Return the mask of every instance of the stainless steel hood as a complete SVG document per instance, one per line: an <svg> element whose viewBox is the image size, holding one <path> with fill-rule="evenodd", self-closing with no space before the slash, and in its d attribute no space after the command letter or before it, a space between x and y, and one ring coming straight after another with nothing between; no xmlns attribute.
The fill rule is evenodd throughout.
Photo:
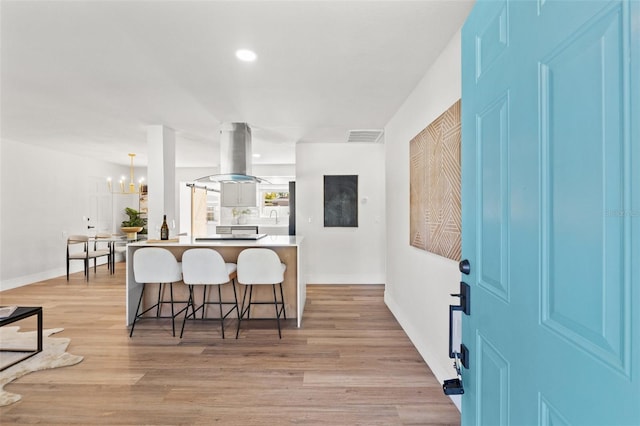
<svg viewBox="0 0 640 426"><path fill-rule="evenodd" d="M196 179L200 182L234 182L238 183L247 182L261 182L265 181L252 175L252 143L251 130L247 123L223 123L220 127L220 174L211 175Z"/></svg>

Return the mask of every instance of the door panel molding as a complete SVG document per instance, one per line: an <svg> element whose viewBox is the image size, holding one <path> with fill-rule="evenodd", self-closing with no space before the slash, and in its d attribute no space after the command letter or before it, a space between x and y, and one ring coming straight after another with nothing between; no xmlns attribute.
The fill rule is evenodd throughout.
<svg viewBox="0 0 640 426"><path fill-rule="evenodd" d="M628 359L630 311L627 304L630 294L630 277L624 273L625 229L624 221L606 212L624 206L624 188L631 183L624 181L625 141L620 126L627 114L621 89L625 81L624 51L620 5L604 11L576 31L539 63L540 134L541 158L540 184L541 190L540 211L542 235L541 255L541 322L543 326L619 371L629 375ZM563 261L578 252L582 253L575 263ZM576 294L573 282L580 282L580 292ZM580 141L579 148L576 152L576 140Z"/></svg>
<svg viewBox="0 0 640 426"><path fill-rule="evenodd" d="M500 56L505 52L509 45L509 4L506 0L500 3L496 2L495 6L497 9L494 16L484 28L476 37L476 82L480 79L486 71L490 69L497 61Z"/></svg>
<svg viewBox="0 0 640 426"><path fill-rule="evenodd" d="M508 304L510 295L509 283L508 256L510 191L508 178L509 174L508 124L509 120L509 92L508 89L476 116L476 172L476 188L478 212L476 228L477 232L478 274L478 285Z"/></svg>
<svg viewBox="0 0 640 426"><path fill-rule="evenodd" d="M478 411L476 416L477 426L488 425L509 425L510 364L500 351L484 336L478 332L476 340L478 378L477 383L477 400L476 407Z"/></svg>
<svg viewBox="0 0 640 426"><path fill-rule="evenodd" d="M557 408L550 403L548 401L542 393L538 393L539 407L539 421L538 423L542 426L570 426L571 424L559 411Z"/></svg>

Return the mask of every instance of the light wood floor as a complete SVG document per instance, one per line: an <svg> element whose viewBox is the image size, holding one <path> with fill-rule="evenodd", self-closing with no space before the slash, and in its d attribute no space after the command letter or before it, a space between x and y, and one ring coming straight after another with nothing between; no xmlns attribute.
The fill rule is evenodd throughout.
<svg viewBox="0 0 640 426"><path fill-rule="evenodd" d="M73 275L68 283L64 277L34 284L0 293L0 305L44 306L44 328L64 327L57 336L72 338L68 352L86 357L81 363L75 366L31 373L6 386L6 390L23 394L23 400L0 410L0 422L3 426L26 423L56 424L249 425L321 424L328 425L394 425L459 424L459 414L384 303L382 286L309 286L302 328L296 329L294 321L288 321L280 341L274 324L269 321L252 323L241 329L240 340L233 339L234 320L228 321L229 335L222 341L218 322L188 322L184 339L172 338L169 320L146 320L137 324L133 338L129 338L124 319L124 264L117 264L117 275L110 276L103 265L86 283L81 273ZM35 321L22 323L22 330L32 329Z"/></svg>

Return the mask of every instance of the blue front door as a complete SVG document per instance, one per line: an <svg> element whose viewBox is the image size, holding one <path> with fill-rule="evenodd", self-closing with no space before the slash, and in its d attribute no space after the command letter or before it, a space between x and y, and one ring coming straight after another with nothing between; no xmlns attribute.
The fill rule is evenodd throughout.
<svg viewBox="0 0 640 426"><path fill-rule="evenodd" d="M470 261L470 273L461 278L470 285L471 314L463 317L463 342L469 349L468 369L463 369L462 425L640 425L640 65L640 2L636 0L608 1L477 1L462 32L462 104L463 130L462 155L463 257Z"/></svg>

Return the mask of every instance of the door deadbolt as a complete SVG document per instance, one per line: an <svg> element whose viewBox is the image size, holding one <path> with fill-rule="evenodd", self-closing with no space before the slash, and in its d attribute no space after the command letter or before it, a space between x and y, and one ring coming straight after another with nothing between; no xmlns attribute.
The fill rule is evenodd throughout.
<svg viewBox="0 0 640 426"><path fill-rule="evenodd" d="M464 259L459 262L459 271L464 274L467 275L469 275L471 270L469 261L468 259Z"/></svg>

